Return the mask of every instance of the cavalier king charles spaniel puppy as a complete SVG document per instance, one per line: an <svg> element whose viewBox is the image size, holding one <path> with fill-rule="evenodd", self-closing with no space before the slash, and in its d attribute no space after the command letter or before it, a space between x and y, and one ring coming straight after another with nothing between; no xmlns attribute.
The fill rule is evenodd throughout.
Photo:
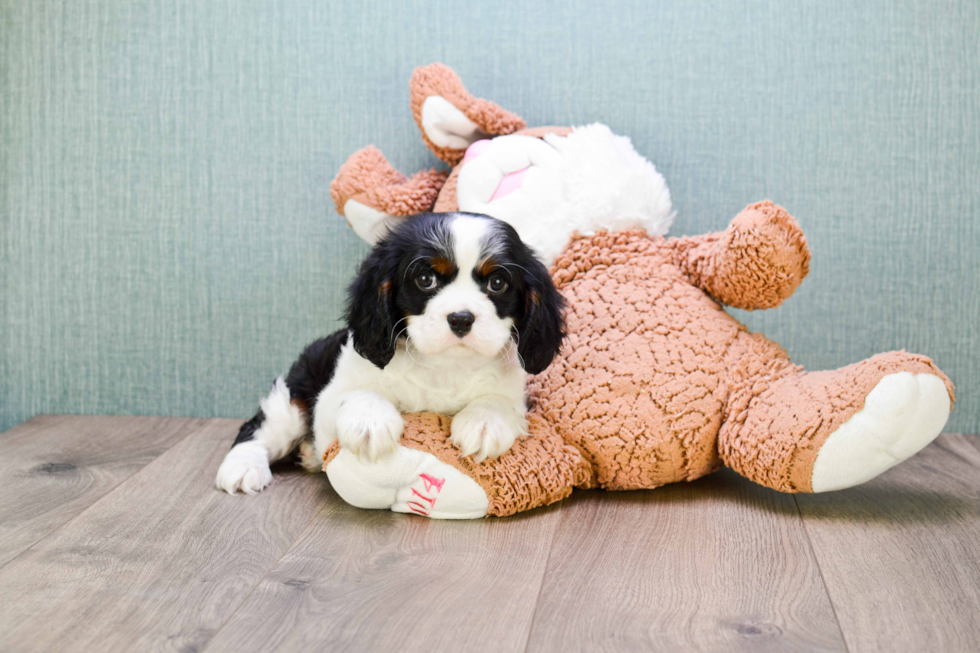
<svg viewBox="0 0 980 653"><path fill-rule="evenodd" d="M487 216L462 213L419 214L403 221L380 241L362 264L349 290L346 328L309 345L284 378L277 379L256 415L242 426L216 477L217 488L230 492L256 493L272 482L270 463L290 455L300 444L302 462L308 469L319 470L323 452L334 441L366 460L376 461L394 451L403 432L402 412L435 412L453 416L450 438L463 454L479 460L504 454L526 430L525 375L542 372L558 353L564 338L563 302L545 267L509 224Z"/></svg>

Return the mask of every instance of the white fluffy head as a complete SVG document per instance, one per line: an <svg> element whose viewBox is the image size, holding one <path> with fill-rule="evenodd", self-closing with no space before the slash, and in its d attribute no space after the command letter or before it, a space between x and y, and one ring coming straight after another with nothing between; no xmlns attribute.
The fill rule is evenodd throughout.
<svg viewBox="0 0 980 653"><path fill-rule="evenodd" d="M568 136L546 135L543 140L529 136L511 135L475 143L462 164L457 189L460 210L487 214L513 225L523 240L536 250L545 262L550 263L565 246L573 232L590 233L600 229L620 230L640 227L652 235L666 235L674 217L669 190L663 177L650 162L635 151L627 137L615 135L606 125L597 123L574 129Z"/></svg>

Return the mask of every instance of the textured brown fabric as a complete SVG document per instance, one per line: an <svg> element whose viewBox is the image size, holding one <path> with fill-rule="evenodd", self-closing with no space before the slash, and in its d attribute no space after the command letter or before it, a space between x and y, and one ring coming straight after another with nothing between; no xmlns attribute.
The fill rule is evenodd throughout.
<svg viewBox="0 0 980 653"><path fill-rule="evenodd" d="M728 405L728 415L719 435L719 450L726 465L757 483L785 492L810 492L813 466L820 448L832 433L864 406L865 398L884 376L897 372L934 374L945 381L951 400L954 396L952 384L929 358L900 351L879 354L858 363L836 370L805 373L798 367L792 365L782 350L765 364L758 354L768 354L766 344L742 357L730 373L731 392Z"/></svg>
<svg viewBox="0 0 980 653"><path fill-rule="evenodd" d="M663 239L651 239L638 230L576 238L556 261L552 275L569 304L567 319L570 336L562 355L546 370L531 381L529 390L535 398L535 410L554 424L561 437L578 448L596 471L598 486L614 490L650 488L677 481L696 479L720 467L715 444L728 392L725 383L725 353L744 328L702 292L693 287L668 257L670 250Z"/></svg>
<svg viewBox="0 0 980 653"><path fill-rule="evenodd" d="M434 212L452 212L458 210L457 188L459 174L462 166L458 164L452 171L444 184L433 209Z"/></svg>
<svg viewBox="0 0 980 653"><path fill-rule="evenodd" d="M786 492L809 492L812 466L820 446L833 431L862 406L866 395L883 376L896 371L932 372L945 380L952 396L952 385L927 358L896 351L838 370L805 374L776 343L749 331L694 285L673 261L685 250L682 239L649 238L641 232L618 232L577 238L556 261L552 274L570 305L568 317L570 340L562 356L530 384L537 411L555 426L562 438L579 448L594 469L600 487L617 490L657 487L666 483L697 478L717 468L722 461L753 481ZM727 231L700 242L700 260L725 258L717 249L735 240L730 232L737 230L740 243L759 241L758 248L744 247L735 270L772 270L771 260L781 260L780 270L795 269L804 274L808 255L797 229L770 229L769 221L746 220L744 211ZM790 293L763 274L754 284L751 273L736 283L764 302L780 301ZM700 267L697 280L707 288L727 287L711 274L733 268L722 265ZM798 284L787 274L787 286Z"/></svg>
<svg viewBox="0 0 980 653"><path fill-rule="evenodd" d="M730 227L724 232L670 240L675 252L673 259L691 282L725 305L751 310L777 307L792 294L809 272L810 255L805 237L796 221L783 208L767 200L749 206L734 218Z"/></svg>
<svg viewBox="0 0 980 653"><path fill-rule="evenodd" d="M409 416L403 445L430 452L478 482L490 496L490 514L503 515L557 501L576 487L600 487L611 490L643 489L701 477L724 464L757 483L785 492L810 492L814 459L828 436L864 405L865 397L885 375L900 371L935 374L944 380L952 400L953 386L927 357L893 351L838 370L806 373L774 341L750 332L707 294L748 309L776 306L789 296L807 274L810 256L798 224L780 207L763 201L745 208L725 232L686 238L649 237L643 231L599 232L590 236L576 235L554 264L550 273L568 303L568 342L551 366L528 382L531 437L521 439L507 455L478 465L460 456L448 440L450 418L429 414Z"/></svg>
<svg viewBox="0 0 980 653"><path fill-rule="evenodd" d="M810 254L799 224L781 207L766 200L746 207L724 232L681 238L652 238L637 230L575 237L552 267L553 278L568 302L569 341L549 369L528 381L530 437L522 439L504 457L477 465L459 456L448 440L450 418L433 415L409 415L403 444L429 452L478 481L490 497L491 514L509 514L561 499L574 487L601 487L612 490L651 488L672 482L697 479L725 464L757 483L785 492L810 492L813 463L826 438L863 406L866 396L885 375L897 372L932 373L944 380L952 400L953 386L928 358L902 352L883 353L840 370L806 373L777 344L746 329L716 302L750 310L777 307L796 290L809 271ZM416 69L411 82L411 109L421 129L421 103L432 94L446 98L488 134L567 135L569 127L524 128L524 121L494 104L469 95L454 72L440 63ZM349 164L352 191L338 191L333 200L352 192L381 197L385 188L405 182L377 152ZM435 211L457 211L458 164L466 151L434 147L423 131L423 139L436 155L456 168L440 180Z"/></svg>
<svg viewBox="0 0 980 653"><path fill-rule="evenodd" d="M331 196L339 213L344 216L344 205L351 199L382 212L394 216L407 216L431 210L449 173L433 169L420 171L408 179L392 167L377 147L369 146L352 155L341 167L330 188Z"/></svg>
<svg viewBox="0 0 980 653"><path fill-rule="evenodd" d="M443 414L405 414L405 429L400 443L404 446L430 453L474 480L483 488L489 499L488 516L505 516L556 502L569 495L574 487L589 487L591 483L591 470L574 447L565 444L552 427L544 419L533 415L529 417L529 436L520 438L508 452L496 459L489 459L477 464L470 458L462 457L449 440L451 419ZM324 469L339 451L339 444L335 441L324 454Z"/></svg>
<svg viewBox="0 0 980 653"><path fill-rule="evenodd" d="M453 167L460 162L465 154L465 149L444 148L437 146L431 142L422 127L422 107L425 99L431 96L441 96L461 111L485 133L492 136L510 134L524 128L526 124L522 118L487 100L476 98L467 92L461 80L452 69L440 63L435 63L416 68L410 81L410 100L412 113L421 131L424 142L436 156Z"/></svg>

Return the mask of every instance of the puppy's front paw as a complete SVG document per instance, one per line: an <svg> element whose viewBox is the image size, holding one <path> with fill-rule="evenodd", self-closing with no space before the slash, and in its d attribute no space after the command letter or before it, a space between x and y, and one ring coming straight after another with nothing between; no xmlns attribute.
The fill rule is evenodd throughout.
<svg viewBox="0 0 980 653"><path fill-rule="evenodd" d="M469 405L453 418L451 426L451 439L465 457L473 454L475 462L480 462L487 458L496 458L509 450L521 432L518 426L500 410L492 406Z"/></svg>
<svg viewBox="0 0 980 653"><path fill-rule="evenodd" d="M217 488L231 494L241 491L246 494L254 494L260 491L270 484L273 479L269 464L268 453L265 447L257 442L251 441L239 444L233 447L225 457L217 473L216 480Z"/></svg>
<svg viewBox="0 0 980 653"><path fill-rule="evenodd" d="M349 450L360 458L375 462L394 451L398 445L404 428L403 418L390 402L376 393L365 391L350 392L341 402L337 410L336 421L337 438L341 447Z"/></svg>

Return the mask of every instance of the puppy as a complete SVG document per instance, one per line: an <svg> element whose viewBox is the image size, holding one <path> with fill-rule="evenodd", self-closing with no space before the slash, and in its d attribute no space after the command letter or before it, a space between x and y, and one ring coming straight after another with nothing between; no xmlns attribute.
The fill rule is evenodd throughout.
<svg viewBox="0 0 980 653"><path fill-rule="evenodd" d="M488 216L460 213L414 215L400 223L379 242L361 266L348 292L347 328L310 344L285 376L278 378L256 415L244 425L216 475L217 488L230 492L255 493L271 483L270 463L290 455L300 442L304 467L319 469L323 452L334 441L366 460L377 461L397 448L404 427L401 413L427 411L452 415L451 438L460 451L478 461L503 454L526 429L525 376L543 371L558 353L564 337L563 302L546 269L511 226Z"/></svg>

